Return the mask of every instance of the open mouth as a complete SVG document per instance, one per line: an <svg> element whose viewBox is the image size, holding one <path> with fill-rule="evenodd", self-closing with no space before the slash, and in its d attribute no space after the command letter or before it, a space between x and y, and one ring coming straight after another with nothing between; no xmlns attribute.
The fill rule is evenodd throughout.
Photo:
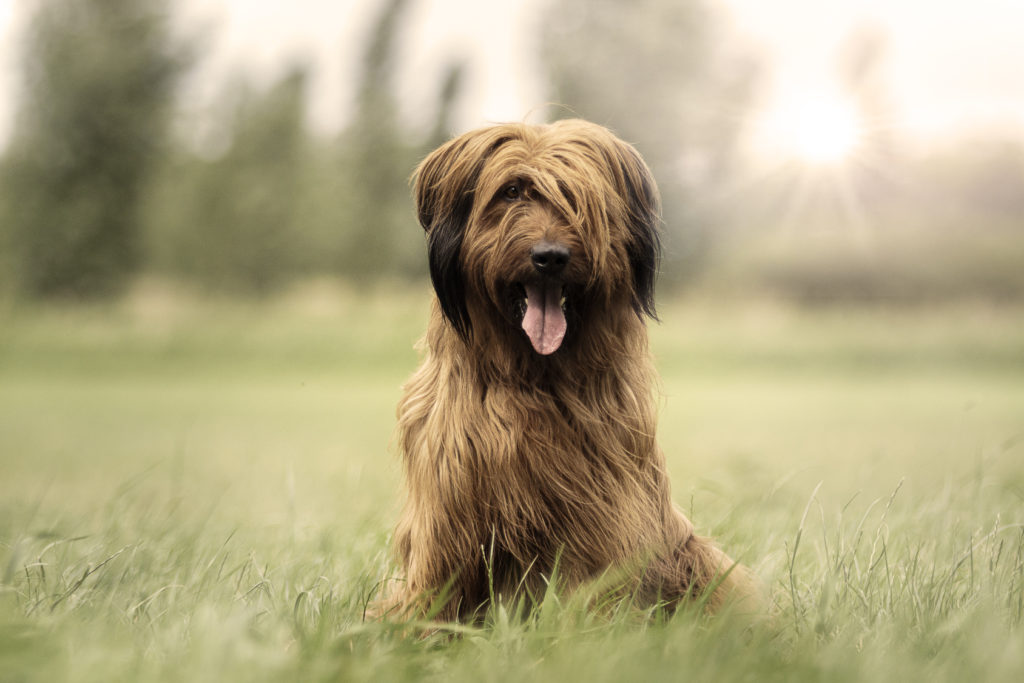
<svg viewBox="0 0 1024 683"><path fill-rule="evenodd" d="M535 351L542 355L550 355L559 349L565 337L567 326L566 318L567 302L564 284L558 280L546 278L536 282L515 284L515 291L518 296L515 301L516 316L520 319L522 328L530 340Z"/></svg>

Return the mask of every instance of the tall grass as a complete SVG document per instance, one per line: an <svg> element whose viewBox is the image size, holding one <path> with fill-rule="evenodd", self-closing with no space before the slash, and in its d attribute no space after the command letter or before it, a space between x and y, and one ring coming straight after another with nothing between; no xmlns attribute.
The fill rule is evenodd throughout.
<svg viewBox="0 0 1024 683"><path fill-rule="evenodd" d="M259 307L155 299L106 310L54 310L7 313L0 335L0 681L657 680L1021 680L1024 674L1024 456L1024 324L1019 316L974 310L801 312L772 307L721 310L685 302L663 306L664 324L653 332L665 396L660 430L678 500L701 528L758 571L768 597L764 620L683 612L672 618L619 605L594 611L581 596L549 594L535 610L499 604L481 626L377 623L364 619L365 607L393 569L386 550L398 503L399 472L389 442L400 383L417 362L412 346L425 321L425 297L395 293L310 295Z"/></svg>

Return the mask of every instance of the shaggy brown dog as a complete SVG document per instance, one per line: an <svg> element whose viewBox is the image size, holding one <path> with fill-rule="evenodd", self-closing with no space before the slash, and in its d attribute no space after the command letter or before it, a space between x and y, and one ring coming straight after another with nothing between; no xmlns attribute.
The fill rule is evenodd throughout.
<svg viewBox="0 0 1024 683"><path fill-rule="evenodd" d="M704 596L713 610L733 591L747 592L748 575L708 540L695 534L691 522L672 504L664 458L655 441L654 373L649 359L645 316L654 317L653 289L659 254L659 202L652 176L637 151L600 126L573 119L547 126L501 125L464 134L434 151L417 169L414 181L419 220L427 234L431 277L437 296L427 331L423 364L405 387L398 411L398 432L409 495L395 535L397 557L407 577L387 603L394 610L446 619L475 618L492 598L541 597L554 571L563 588L616 573L640 603L674 606L683 598Z"/></svg>

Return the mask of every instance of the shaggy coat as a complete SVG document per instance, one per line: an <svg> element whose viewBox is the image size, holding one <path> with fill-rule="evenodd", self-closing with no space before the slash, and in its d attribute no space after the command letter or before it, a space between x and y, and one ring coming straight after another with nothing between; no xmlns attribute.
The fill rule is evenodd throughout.
<svg viewBox="0 0 1024 683"><path fill-rule="evenodd" d="M427 235L431 278L437 296L426 333L422 365L406 385L398 410L398 437L408 495L395 535L395 551L405 577L387 601L389 610L448 619L473 619L493 598L540 598L554 573L563 589L611 575L641 603L674 606L683 598L704 596L713 610L735 589L746 590L747 574L706 539L695 534L691 522L673 505L663 456L656 442L655 376L650 362L645 317L655 316L653 290L659 255L659 200L651 174L636 151L603 127L574 119L546 126L500 125L467 133L438 148L416 169L414 187L419 220Z"/></svg>

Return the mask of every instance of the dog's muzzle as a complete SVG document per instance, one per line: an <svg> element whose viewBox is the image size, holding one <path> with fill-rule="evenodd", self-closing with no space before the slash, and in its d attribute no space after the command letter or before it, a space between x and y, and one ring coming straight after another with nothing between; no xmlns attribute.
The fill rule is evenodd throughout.
<svg viewBox="0 0 1024 683"><path fill-rule="evenodd" d="M560 276L570 261L570 250L562 245L543 240L531 249L531 261L535 270L540 277L535 281L523 284L526 296L522 327L528 336L535 351L543 355L550 355L560 348L566 332L565 303L564 284Z"/></svg>

